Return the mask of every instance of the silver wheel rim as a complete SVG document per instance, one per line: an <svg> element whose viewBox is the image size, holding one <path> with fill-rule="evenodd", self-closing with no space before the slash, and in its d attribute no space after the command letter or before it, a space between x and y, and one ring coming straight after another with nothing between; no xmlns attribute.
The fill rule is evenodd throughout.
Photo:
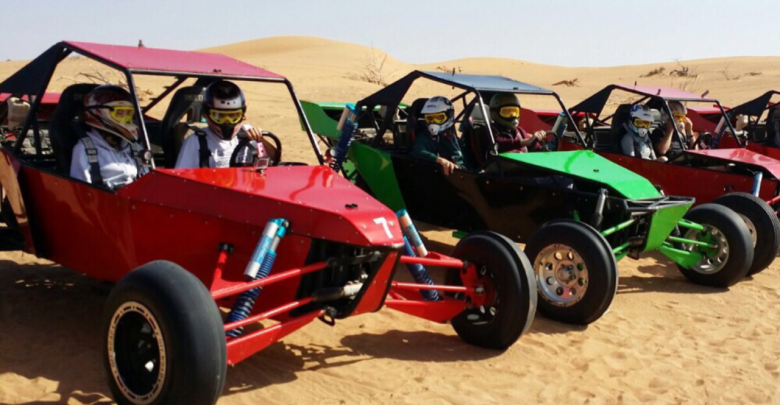
<svg viewBox="0 0 780 405"><path fill-rule="evenodd" d="M156 400L160 393L165 379L167 364L167 360L164 340L158 323L149 309L142 304L134 301L129 301L124 303L115 311L110 323L107 340L109 366L112 376L123 396L133 404L144 405L149 404ZM156 366L157 377L149 391L145 393L137 393L130 389L122 375L116 353L117 335L117 330L122 320L132 314L139 315L145 320L148 327L148 340L156 342L158 363L147 365L147 371L152 372ZM139 344L144 343L140 340Z"/></svg>
<svg viewBox="0 0 780 405"><path fill-rule="evenodd" d="M757 244L757 237L756 228L754 224L750 219L745 216L741 214L738 214L742 219L745 223L749 231L753 248L755 248Z"/></svg>
<svg viewBox="0 0 780 405"><path fill-rule="evenodd" d="M552 244L541 250L534 262L534 267L539 294L544 300L554 305L562 307L569 307L578 303L584 296L588 287L588 269L579 253L569 246L561 244Z"/></svg>
<svg viewBox="0 0 780 405"><path fill-rule="evenodd" d="M702 259L691 268L698 273L709 275L717 273L722 270L728 261L729 255L729 247L725 235L717 228L711 225L703 224L704 230L700 231L693 229L689 229L684 236L687 239L695 240L699 241L706 234L710 234L710 243L716 245L716 248L709 252L702 251L700 247L696 245L683 243L683 249L689 251L695 251L703 254Z"/></svg>

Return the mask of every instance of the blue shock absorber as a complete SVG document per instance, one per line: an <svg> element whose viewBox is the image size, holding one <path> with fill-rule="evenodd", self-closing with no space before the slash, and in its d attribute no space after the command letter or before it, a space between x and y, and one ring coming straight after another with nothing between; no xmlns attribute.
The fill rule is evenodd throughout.
<svg viewBox="0 0 780 405"><path fill-rule="evenodd" d="M284 219L273 219L267 224L255 251L245 272L248 281L258 280L267 277L270 273L277 256L276 250L289 225ZM255 302L262 290L262 286L242 293L241 293L234 303L233 307L227 317L226 323L230 323L243 320L249 317L252 311ZM229 330L225 335L235 338L240 337L243 331L243 327ZM261 261L258 266L258 260Z"/></svg>
<svg viewBox="0 0 780 405"><path fill-rule="evenodd" d="M400 209L396 214L399 219L403 234L408 238L418 255L422 257L428 256L428 252L406 209Z"/></svg>
<svg viewBox="0 0 780 405"><path fill-rule="evenodd" d="M341 128L341 134L335 148L335 152L331 166L332 169L337 172L341 171L344 162L347 156L347 154L357 128L357 113L355 109L350 103L345 106L345 117L343 117L343 122L340 122Z"/></svg>
<svg viewBox="0 0 780 405"><path fill-rule="evenodd" d="M415 281L420 284L434 285L434 284L429 274L423 265L419 264L407 264L407 267ZM421 290L420 292L424 300L429 301L436 301L441 300L437 290ZM404 235L404 255L413 257L417 256L408 239Z"/></svg>

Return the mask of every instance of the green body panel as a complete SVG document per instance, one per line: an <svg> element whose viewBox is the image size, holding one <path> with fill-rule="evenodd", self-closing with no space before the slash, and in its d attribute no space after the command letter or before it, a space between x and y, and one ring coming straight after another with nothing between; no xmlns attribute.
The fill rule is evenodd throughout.
<svg viewBox="0 0 780 405"><path fill-rule="evenodd" d="M315 134L322 135L330 138L337 139L340 137L340 133L337 129L338 122L329 117L325 112L323 106L335 106L340 105L339 109L343 109L346 103L315 103L307 101L301 101L302 107L312 129Z"/></svg>
<svg viewBox="0 0 780 405"><path fill-rule="evenodd" d="M641 199L662 197L657 189L645 178L600 156L592 151L585 150L581 151L557 152L511 153L505 153L501 156L517 161L551 170L553 170L608 185L628 199Z"/></svg>
<svg viewBox="0 0 780 405"><path fill-rule="evenodd" d="M340 113L348 103L338 102L312 102L302 100L301 105L313 131L316 134L325 136L329 138L338 139L340 136L340 131L337 131L338 121L327 115L325 111L337 111ZM402 103L398 105L400 109L405 109L409 105ZM378 111L380 107L376 107L374 111Z"/></svg>
<svg viewBox="0 0 780 405"><path fill-rule="evenodd" d="M374 197L396 212L401 209L406 208L395 174L390 154L360 143L353 143L349 149L348 156L368 185Z"/></svg>
<svg viewBox="0 0 780 405"><path fill-rule="evenodd" d="M685 204L659 209L652 217L650 224L646 241L645 251L655 250L660 247L678 224L678 223L688 211L693 203Z"/></svg>

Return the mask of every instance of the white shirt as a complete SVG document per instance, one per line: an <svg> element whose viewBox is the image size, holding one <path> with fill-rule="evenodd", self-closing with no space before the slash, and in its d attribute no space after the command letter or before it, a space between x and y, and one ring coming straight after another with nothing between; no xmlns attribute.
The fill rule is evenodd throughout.
<svg viewBox="0 0 780 405"><path fill-rule="evenodd" d="M231 140L224 140L213 132L209 126L201 129L206 135L207 146L210 152L209 165L210 168L225 168L230 166L230 159L234 151L240 140L238 136L234 136ZM198 135L194 133L186 137L179 152L175 167L179 169L200 167L200 143L198 139ZM251 159L246 149L240 161L245 162ZM260 156L264 156L264 149L260 148ZM253 148L258 146L253 140L251 144Z"/></svg>
<svg viewBox="0 0 780 405"><path fill-rule="evenodd" d="M112 146L92 127L86 134L92 142L97 152L98 163L105 186L115 189L129 184L141 175L146 174L147 168L139 167L139 163L134 157L134 150L138 151L142 148L137 143L132 145L124 141L119 151ZM92 183L91 168L84 142L80 140L73 149L70 173L71 177L87 182Z"/></svg>

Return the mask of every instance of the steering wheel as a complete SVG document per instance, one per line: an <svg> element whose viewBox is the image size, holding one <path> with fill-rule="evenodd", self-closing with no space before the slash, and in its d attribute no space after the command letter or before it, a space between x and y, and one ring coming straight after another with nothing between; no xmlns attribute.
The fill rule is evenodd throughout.
<svg viewBox="0 0 780 405"><path fill-rule="evenodd" d="M708 132L700 133L698 137L694 143L691 147L691 149L712 149L713 139L713 135Z"/></svg>
<svg viewBox="0 0 780 405"><path fill-rule="evenodd" d="M230 160L230 167L249 167L254 166L258 157L257 148L253 147L252 148L251 139L245 136L242 136L239 141L232 154ZM273 132L263 131L263 138L272 140L276 149L276 152L269 163L269 166L275 166L280 163L282 154L282 145L280 139ZM243 149L247 149L251 156L251 160L248 162L239 161L239 157L244 156Z"/></svg>
<svg viewBox="0 0 780 405"><path fill-rule="evenodd" d="M543 152L556 151L557 149L557 139L555 134L549 131L545 131L545 140L540 140L537 138L534 139L534 144L540 144Z"/></svg>

